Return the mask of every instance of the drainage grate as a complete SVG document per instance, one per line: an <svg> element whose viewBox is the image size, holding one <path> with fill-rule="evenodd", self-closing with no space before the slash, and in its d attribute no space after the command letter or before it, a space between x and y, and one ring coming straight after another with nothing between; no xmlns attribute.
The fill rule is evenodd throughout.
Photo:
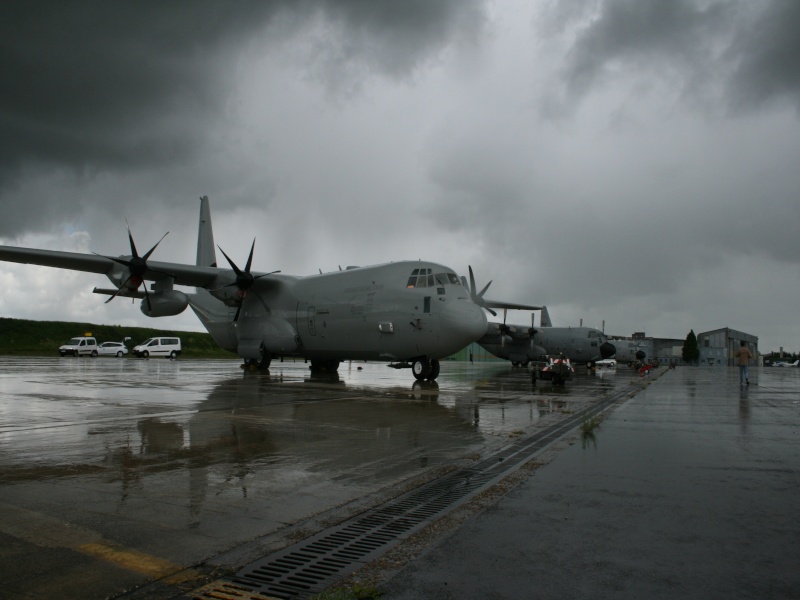
<svg viewBox="0 0 800 600"><path fill-rule="evenodd" d="M230 594L229 598L274 598L286 600L305 597L320 592L384 553L440 516L466 502L482 490L508 474L579 425L584 419L597 413L629 395L632 385L587 408L570 415L550 426L512 444L489 456L472 467L455 471L354 518L268 556L243 568L234 576L193 592L184 598L198 600L226 598L218 592Z"/></svg>

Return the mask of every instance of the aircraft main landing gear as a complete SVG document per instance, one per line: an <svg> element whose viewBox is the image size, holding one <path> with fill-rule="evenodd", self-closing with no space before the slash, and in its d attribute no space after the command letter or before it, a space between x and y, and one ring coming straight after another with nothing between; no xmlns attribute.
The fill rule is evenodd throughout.
<svg viewBox="0 0 800 600"><path fill-rule="evenodd" d="M244 362L242 366L243 369L253 371L257 371L261 370L268 371L271 363L271 354L262 347L261 352L261 357L252 359L244 358Z"/></svg>

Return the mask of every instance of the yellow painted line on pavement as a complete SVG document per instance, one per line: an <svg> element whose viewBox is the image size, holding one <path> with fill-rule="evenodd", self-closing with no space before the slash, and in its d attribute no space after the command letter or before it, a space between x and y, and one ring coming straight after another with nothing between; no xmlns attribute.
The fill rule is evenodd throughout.
<svg viewBox="0 0 800 600"><path fill-rule="evenodd" d="M71 549L108 562L125 569L158 579L169 585L177 584L192 580L202 576L200 572L142 552L125 548L104 539L99 532L72 525L53 517L17 506L0 502L0 532L26 541L39 547L62 548Z"/></svg>
<svg viewBox="0 0 800 600"><path fill-rule="evenodd" d="M197 579L202 574L192 569L185 569L181 566L166 560L134 550L122 548L105 542L94 542L80 545L74 548L83 553L106 561L128 570L142 574L155 579L159 579L168 584L175 584Z"/></svg>

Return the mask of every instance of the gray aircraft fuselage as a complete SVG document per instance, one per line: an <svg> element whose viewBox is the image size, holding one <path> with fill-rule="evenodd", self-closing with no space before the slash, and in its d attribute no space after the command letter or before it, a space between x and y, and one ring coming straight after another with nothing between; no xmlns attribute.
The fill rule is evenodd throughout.
<svg viewBox="0 0 800 600"><path fill-rule="evenodd" d="M526 364L530 361L538 359L542 354L563 354L575 363L592 365L595 361L613 356L616 350L605 335L597 329L584 327L534 327L515 325L505 325L489 322L484 336L477 342L493 355L510 361L514 364Z"/></svg>
<svg viewBox="0 0 800 600"><path fill-rule="evenodd" d="M453 354L480 336L485 329L486 318L481 308L472 302L467 291L451 269L436 263L404 261L304 277L269 275L269 284L244 299L238 321L233 322L233 311L211 298L213 292L200 291L190 298L190 305L220 346L250 359L259 359L264 349L273 356L298 356L312 360L347 360L408 361L424 355L431 359L441 359ZM425 287L407 287L414 272L417 280L426 277ZM430 271L436 281L434 286L427 287L428 274L419 275L419 270Z"/></svg>

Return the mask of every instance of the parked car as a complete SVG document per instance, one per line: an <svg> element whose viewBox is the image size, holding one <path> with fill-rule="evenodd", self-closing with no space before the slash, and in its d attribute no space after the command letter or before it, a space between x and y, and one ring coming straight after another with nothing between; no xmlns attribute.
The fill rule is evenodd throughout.
<svg viewBox="0 0 800 600"><path fill-rule="evenodd" d="M73 337L67 342L59 347L59 352L62 357L67 355L78 356L89 356L96 357L98 354L96 338L89 336Z"/></svg>
<svg viewBox="0 0 800 600"><path fill-rule="evenodd" d="M146 340L132 349L135 356L145 358L162 356L175 359L182 351L180 338L170 337L154 337Z"/></svg>
<svg viewBox="0 0 800 600"><path fill-rule="evenodd" d="M99 356L114 356L120 358L129 353L129 351L123 342L104 342L98 345L97 351Z"/></svg>

